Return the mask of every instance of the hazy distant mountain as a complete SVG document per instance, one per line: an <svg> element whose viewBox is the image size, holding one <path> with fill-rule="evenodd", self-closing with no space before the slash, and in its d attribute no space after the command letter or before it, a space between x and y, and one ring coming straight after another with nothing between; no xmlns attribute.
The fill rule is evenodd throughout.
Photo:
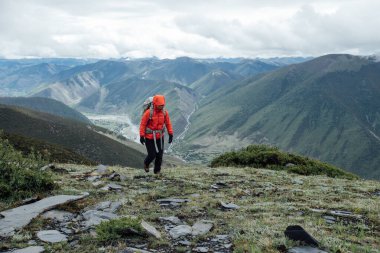
<svg viewBox="0 0 380 253"><path fill-rule="evenodd" d="M92 124L90 120L85 116L79 112L71 108L59 101L47 98L37 97L0 97L0 104L20 106L25 108L48 113L66 118L75 120L83 122L83 123Z"/></svg>
<svg viewBox="0 0 380 253"><path fill-rule="evenodd" d="M77 66L60 72L53 76L50 81L34 90L33 96L40 96L53 98L73 106L79 104L86 99L104 93L103 87L112 83L122 82L127 79L134 78L158 81L165 81L177 83L186 86L190 85L206 75L214 71L222 71L235 78L239 76L243 77L247 77L278 68L278 66L266 63L256 60L249 60L245 59L238 63L222 62L207 62L185 57L181 57L173 60L167 59L163 60L159 60L155 58L149 59L125 60L103 60L95 63Z"/></svg>
<svg viewBox="0 0 380 253"><path fill-rule="evenodd" d="M53 75L69 67L47 63L40 63L40 64L19 68L16 70L7 74L7 75L0 78L0 88L3 92L0 93L6 93L7 95L20 94L26 94L42 83L49 82Z"/></svg>
<svg viewBox="0 0 380 253"><path fill-rule="evenodd" d="M126 146L121 143L96 132L97 128L93 126L76 121L67 119L49 114L30 110L20 107L16 107L4 105L0 105L0 128L9 133L16 134L55 144L72 151L94 162L111 165L116 164L133 167L140 167L145 155L139 151Z"/></svg>
<svg viewBox="0 0 380 253"><path fill-rule="evenodd" d="M241 76L226 73L226 72L219 70L213 70L190 85L189 87L193 89L201 95L203 96L207 96L227 85L238 80L242 78Z"/></svg>
<svg viewBox="0 0 380 253"><path fill-rule="evenodd" d="M247 145L251 143L267 143L276 145L289 151L294 151L326 161L342 167L366 177L380 178L380 64L370 59L348 55L327 55L304 63L288 66L267 74L242 81L232 87L225 87L206 99L200 104L200 108L191 119L191 126L185 140L188 150L195 151L202 153L211 153Z"/></svg>

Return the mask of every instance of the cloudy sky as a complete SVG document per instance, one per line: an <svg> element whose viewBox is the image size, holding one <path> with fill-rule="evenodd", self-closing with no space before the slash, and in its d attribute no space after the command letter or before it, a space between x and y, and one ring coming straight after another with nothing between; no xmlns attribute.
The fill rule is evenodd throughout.
<svg viewBox="0 0 380 253"><path fill-rule="evenodd" d="M364 55L380 53L380 37L379 33L380 21L380 0L374 0L190 0L0 0L0 58L41 57L76 57L99 58L138 57L156 56L160 58L172 58L184 55L197 58L218 57L263 57L286 56L315 56L331 53L347 53Z"/></svg>

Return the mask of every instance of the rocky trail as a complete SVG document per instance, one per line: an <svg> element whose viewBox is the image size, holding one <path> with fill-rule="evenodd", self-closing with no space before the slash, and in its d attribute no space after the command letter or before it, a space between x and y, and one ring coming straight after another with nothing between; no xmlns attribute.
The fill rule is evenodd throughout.
<svg viewBox="0 0 380 253"><path fill-rule="evenodd" d="M324 177L305 177L267 170L259 170L248 168L222 168L218 169L185 167L164 170L161 176L147 174L141 170L127 168L99 166L95 168L75 165L50 165L43 169L52 170L60 187L51 194L17 207L9 206L0 213L0 252L201 252L329 252L335 246L344 249L363 246L375 250L367 252L376 252L380 245L377 239L379 235L379 183L368 181L352 181L340 179L332 179ZM127 226L117 241L99 241L97 229L104 222L126 218L139 219L140 231ZM301 224L321 242L319 248L302 245L289 241L284 235L283 230L290 224Z"/></svg>

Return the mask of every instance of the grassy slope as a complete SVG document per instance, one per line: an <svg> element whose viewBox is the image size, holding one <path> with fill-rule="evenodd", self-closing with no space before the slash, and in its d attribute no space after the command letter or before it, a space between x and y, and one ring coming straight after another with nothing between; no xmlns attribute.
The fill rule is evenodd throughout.
<svg viewBox="0 0 380 253"><path fill-rule="evenodd" d="M81 164L94 165L95 163L87 158L76 153L68 149L61 146L33 138L26 137L21 135L6 133L0 133L0 138L7 139L9 142L16 150L21 151L25 155L32 153L37 153L41 154L43 159L50 162L70 163Z"/></svg>
<svg viewBox="0 0 380 253"><path fill-rule="evenodd" d="M90 197L75 205L70 205L63 209L78 211L87 206L101 201L110 200L122 201L124 205L118 214L127 215L137 215L155 226L165 237L161 240L148 239L143 238L135 244L148 243L150 248L159 248L165 252L178 252L182 249L171 246L170 241L157 217L176 215L191 225L200 218L215 221L215 228L204 237L192 238L192 247L216 234L229 234L232 238L235 252L278 252L278 247L290 247L295 244L285 239L283 232L288 225L301 225L322 244L328 252L379 252L380 216L379 196L372 194L380 189L380 183L375 181L334 179L323 176L301 176L288 173L262 169L224 167L220 168L184 167L163 170L164 174L161 179L145 173L141 170L112 167L112 169L126 176L126 181L119 183L125 187L121 193L109 192L105 193L85 181L79 181L66 175L57 175L57 179L61 182L61 189L54 193L77 193L83 191L90 191ZM325 222L321 214L311 212L309 208L319 208L350 211L365 217L362 221L346 223L342 220L336 224L330 225ZM81 234L80 248L72 248L68 244L46 245L46 249L53 249L57 252L94 252L104 245L97 245L95 240L86 234ZM18 237L24 239L4 242L5 245L23 246L35 232L48 226L48 222L37 219ZM193 200L177 209L162 208L155 200L166 197L188 197ZM239 210L226 212L219 208L219 201L231 202L241 206ZM215 192L210 191L210 185L217 182L225 182L229 187ZM63 165L73 172L84 172L93 169L92 167ZM126 246L122 239L119 244L106 248L108 252L116 252ZM190 197L197 192L200 197ZM293 183L295 179L303 184ZM4 202L0 209L6 208Z"/></svg>
<svg viewBox="0 0 380 253"><path fill-rule="evenodd" d="M4 129L6 132L18 134L56 144L69 149L93 161L105 164L117 164L134 167L140 167L141 162L145 154L133 149L93 131L90 126L79 122L65 119L52 115L15 107L6 106L0 105L0 128Z"/></svg>

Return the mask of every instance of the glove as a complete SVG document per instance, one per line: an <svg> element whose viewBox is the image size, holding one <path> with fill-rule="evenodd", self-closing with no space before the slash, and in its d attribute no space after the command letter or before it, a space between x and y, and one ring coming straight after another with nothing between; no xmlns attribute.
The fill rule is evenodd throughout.
<svg viewBox="0 0 380 253"><path fill-rule="evenodd" d="M168 142L169 144L172 143L173 137L173 135L169 135L169 139Z"/></svg>
<svg viewBox="0 0 380 253"><path fill-rule="evenodd" d="M140 143L143 145L145 145L145 137L141 136L140 137Z"/></svg>

